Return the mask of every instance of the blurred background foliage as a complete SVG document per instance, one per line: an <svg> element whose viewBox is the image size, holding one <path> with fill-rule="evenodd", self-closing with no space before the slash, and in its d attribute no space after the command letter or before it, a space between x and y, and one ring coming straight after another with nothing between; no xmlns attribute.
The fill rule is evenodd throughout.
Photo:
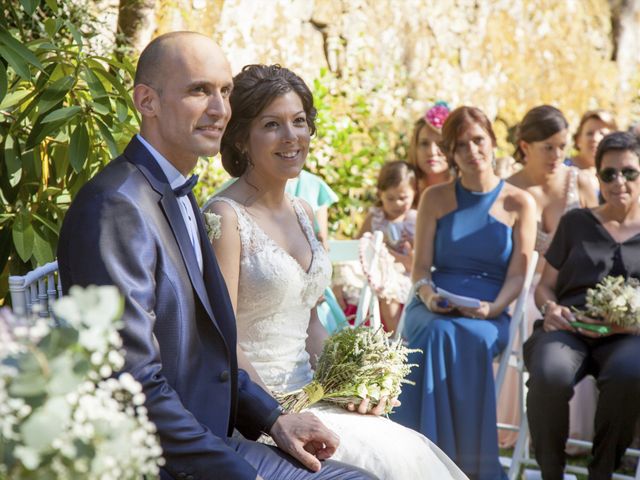
<svg viewBox="0 0 640 480"><path fill-rule="evenodd" d="M247 63L279 63L301 74L312 88L319 113L317 131L306 168L323 177L341 198L330 210L330 229L335 236L353 236L375 194L375 181L380 165L388 160L405 158L412 125L436 99L446 100L454 107L465 103L479 106L492 118L499 138L499 156L513 152L508 134L527 110L540 103L553 103L565 112L574 130L581 112L594 107L613 109L623 127L640 117L638 62L640 52L640 2L632 0L402 0L10 0L1 4L0 32L0 303L6 294L8 274L20 274L53 259L63 214L78 188L122 148L137 129L138 118L130 99L133 59L151 38L171 30L191 29L212 35L228 54L234 73ZM203 203L227 177L217 158L199 162L200 183L195 192Z"/></svg>
<svg viewBox="0 0 640 480"><path fill-rule="evenodd" d="M21 274L39 265L54 260L59 231L64 214L71 200L80 187L118 152L136 130L137 118L128 92L133 70L131 62L124 57L118 60L113 56L101 56L90 49L89 42L96 33L97 18L83 3L30 0L4 3L0 23L0 300L6 296L9 274Z"/></svg>

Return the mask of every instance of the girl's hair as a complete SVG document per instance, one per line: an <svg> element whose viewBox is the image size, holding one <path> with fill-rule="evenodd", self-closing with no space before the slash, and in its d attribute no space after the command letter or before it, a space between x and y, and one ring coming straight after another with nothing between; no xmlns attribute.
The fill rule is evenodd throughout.
<svg viewBox="0 0 640 480"><path fill-rule="evenodd" d="M418 166L417 161L417 156L419 137L422 128L426 128L434 133L440 138L442 134L441 129L437 128L430 123L423 117L415 122L409 145L408 156L408 163L414 167L418 178L422 178L425 174Z"/></svg>
<svg viewBox="0 0 640 480"><path fill-rule="evenodd" d="M520 146L520 141L524 141L528 143L541 141L546 139L564 129L568 129L568 122L560 110L550 105L542 105L533 108L527 112L518 126L516 133L516 149L514 153L514 158L520 163L524 163L524 153Z"/></svg>
<svg viewBox="0 0 640 480"><path fill-rule="evenodd" d="M245 151L245 145L248 140L252 121L275 99L292 91L300 97L311 136L316 132L315 121L317 112L313 105L313 96L305 82L297 75L291 71L278 65L265 65L257 64L245 66L233 79L234 86L230 98L232 115L221 141L221 154L223 167L232 177L239 177L245 172L250 162L249 158Z"/></svg>
<svg viewBox="0 0 640 480"><path fill-rule="evenodd" d="M600 109L586 111L581 118L577 129L573 137L574 146L578 151L577 142L580 136L585 125L589 120L594 119L600 120L602 122L612 131L618 130L617 124L614 117L612 113L606 110Z"/></svg>
<svg viewBox="0 0 640 480"><path fill-rule="evenodd" d="M440 148L447 158L450 167L455 168L454 156L457 139L465 129L474 124L478 125L488 134L492 141L493 146L496 147L496 137L492 127L491 123L485 114L478 108L470 106L461 106L452 111L446 119L442 128L442 140L440 144Z"/></svg>
<svg viewBox="0 0 640 480"><path fill-rule="evenodd" d="M377 188L378 192L382 192L390 188L396 187L407 180L415 192L417 192L416 170L412 165L404 161L398 160L385 163L379 171L377 182ZM376 204L380 207L382 204L379 198Z"/></svg>

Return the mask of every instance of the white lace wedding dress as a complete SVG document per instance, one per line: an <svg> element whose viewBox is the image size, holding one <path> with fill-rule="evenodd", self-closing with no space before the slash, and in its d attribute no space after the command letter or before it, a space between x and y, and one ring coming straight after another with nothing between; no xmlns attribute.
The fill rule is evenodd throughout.
<svg viewBox="0 0 640 480"><path fill-rule="evenodd" d="M225 197L216 197L211 201L223 201L233 207L238 219L241 253L237 316L238 342L267 386L274 392L288 392L302 387L312 380L312 372L305 346L311 310L330 281L331 267L327 254L315 237L308 216L297 200L291 199L300 224L312 248L313 258L308 271L304 271L300 264L262 231L241 205ZM467 478L450 459L425 437L386 418L349 412L339 407L321 402L308 409L340 437L340 445L333 459L363 468L375 474L382 480L391 479L404 480L431 479L438 480Z"/></svg>

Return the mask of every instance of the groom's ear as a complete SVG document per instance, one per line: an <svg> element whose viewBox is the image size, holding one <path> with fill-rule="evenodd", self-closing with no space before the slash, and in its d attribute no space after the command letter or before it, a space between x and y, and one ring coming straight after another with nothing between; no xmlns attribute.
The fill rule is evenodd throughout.
<svg viewBox="0 0 640 480"><path fill-rule="evenodd" d="M133 102L137 110L144 116L152 117L157 115L159 106L159 96L157 91L152 87L148 85L141 83L136 85L135 86L133 92Z"/></svg>

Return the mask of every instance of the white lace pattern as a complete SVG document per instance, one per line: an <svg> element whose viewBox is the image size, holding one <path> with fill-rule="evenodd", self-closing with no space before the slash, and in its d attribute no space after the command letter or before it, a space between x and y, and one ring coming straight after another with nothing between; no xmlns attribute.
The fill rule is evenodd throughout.
<svg viewBox="0 0 640 480"><path fill-rule="evenodd" d="M272 240L257 224L243 206L226 197L215 197L213 201L223 201L232 207L237 215L241 247L241 253L237 316L238 343L267 386L274 391L286 392L300 388L312 380L312 373L308 354L305 349L310 311L315 305L331 278L331 266L327 253L314 235L311 223L304 209L296 199L291 199L299 223L312 249L312 259L308 272L290 255Z"/></svg>

